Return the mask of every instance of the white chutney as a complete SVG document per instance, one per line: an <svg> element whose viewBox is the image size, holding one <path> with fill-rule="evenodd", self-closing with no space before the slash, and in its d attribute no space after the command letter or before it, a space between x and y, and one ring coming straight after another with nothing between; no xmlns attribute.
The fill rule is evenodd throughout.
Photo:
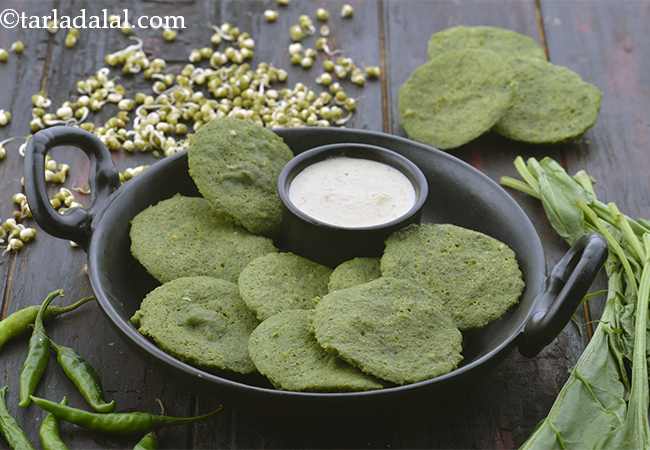
<svg viewBox="0 0 650 450"><path fill-rule="evenodd" d="M405 215L416 203L416 194L413 184L401 171L387 164L368 159L339 156L319 161L304 168L292 181L289 188L289 199L297 208L310 217L331 225L348 228L358 228L384 224Z"/></svg>

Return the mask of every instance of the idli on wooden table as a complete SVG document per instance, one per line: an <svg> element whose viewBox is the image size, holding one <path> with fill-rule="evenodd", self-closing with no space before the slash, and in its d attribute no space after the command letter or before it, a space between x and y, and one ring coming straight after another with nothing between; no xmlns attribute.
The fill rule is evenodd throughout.
<svg viewBox="0 0 650 450"><path fill-rule="evenodd" d="M447 224L424 224L409 226L392 234L387 240L384 254L381 260L381 268L383 276L402 278L416 282L440 298L460 329L467 329L481 327L503 315L510 307L517 303L524 287L522 275L514 253L506 244L479 232Z"/></svg>
<svg viewBox="0 0 650 450"><path fill-rule="evenodd" d="M313 310L287 310L274 315L262 322L252 333L249 342L249 354L258 371L269 379L276 388L294 391L329 392L346 391L359 391L383 388L378 381L355 368L320 347L313 334L312 325Z"/></svg>
<svg viewBox="0 0 650 450"><path fill-rule="evenodd" d="M453 149L473 140L491 129L512 105L514 85L512 69L506 58L497 53L485 50L468 49L446 52L417 68L399 90L399 107L401 124L409 137L441 149Z"/></svg>
<svg viewBox="0 0 650 450"><path fill-rule="evenodd" d="M447 51L466 49L470 48L488 50L500 53L506 56L520 56L545 60L546 56L542 47L531 37L503 28L487 26L457 26L443 30L432 35L428 44L428 52L429 58L434 58Z"/></svg>
<svg viewBox="0 0 650 450"><path fill-rule="evenodd" d="M326 350L334 352L343 359L369 374L397 384L411 383L435 377L453 370L462 359L462 335L438 299L433 294L409 280L382 277L364 284L332 292L321 299L315 309L314 328L317 341Z"/></svg>
<svg viewBox="0 0 650 450"><path fill-rule="evenodd" d="M284 165L293 157L293 153L280 137L270 130L247 120L222 118L213 120L203 126L191 137L188 152L189 168L190 174L202 195L216 208L225 212L234 218L250 232L270 236L275 236L281 221L282 209L276 186L278 177Z"/></svg>
<svg viewBox="0 0 650 450"><path fill-rule="evenodd" d="M331 269L302 257L291 253L274 253L257 258L248 264L241 273L239 280L239 287L241 295L248 307L254 311L260 320L264 320L273 315L282 311L296 309L314 309L318 297L327 293L327 287Z"/></svg>
<svg viewBox="0 0 650 450"><path fill-rule="evenodd" d="M192 365L211 370L226 370L245 374L254 372L255 368L248 354L248 342L250 334L259 323L241 299L236 285L223 280L207 277L185 277L169 282L157 288L148 294L131 320L142 334L150 338L164 351Z"/></svg>
<svg viewBox="0 0 650 450"><path fill-rule="evenodd" d="M347 288L368 282L381 277L379 258L363 257L357 257L342 263L336 267L330 276L328 286L328 290L331 292L335 290Z"/></svg>
<svg viewBox="0 0 650 450"><path fill-rule="evenodd" d="M537 144L554 144L576 139L583 134L597 122L601 101L601 92L597 87L582 80L578 74L564 67L558 66L542 60L526 59L514 59L512 63L518 88L511 108L497 123L494 129L497 133L514 140Z"/></svg>
<svg viewBox="0 0 650 450"><path fill-rule="evenodd" d="M224 214L212 209L205 199L177 195L142 211L132 221L130 233L132 254L153 276L163 283L177 278L189 276L210 276L236 282L241 271L249 262L258 257L277 250L270 239L253 235L236 224Z"/></svg>

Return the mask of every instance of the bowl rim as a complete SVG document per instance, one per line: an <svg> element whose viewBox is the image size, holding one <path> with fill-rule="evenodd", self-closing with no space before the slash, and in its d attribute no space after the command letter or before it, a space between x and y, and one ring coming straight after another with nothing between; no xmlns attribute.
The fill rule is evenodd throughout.
<svg viewBox="0 0 650 450"><path fill-rule="evenodd" d="M166 353L138 332L128 320L123 320L113 305L103 287L102 274L96 262L99 256L97 233L93 232L87 254L89 279L93 290L102 309L114 326L135 345L166 365L181 371L187 375L244 393L254 393L274 397L305 399L333 399L383 397L403 393L438 384L460 377L485 365L502 352L520 336L533 311L534 301L516 329L496 347L470 363L440 376L410 384L393 386L377 390L333 393L323 392L297 392L257 386L234 380L192 366ZM541 241L530 219L517 202L500 185L483 173L455 156L432 147L398 136L386 133L359 129L324 127L317 129L327 133L334 133L366 136L399 141L403 144L413 146L447 160L472 176L478 177L489 184L512 204L513 209L519 212L527 229L523 231L531 237L527 247L535 267L531 267L531 278L536 287L533 296L542 291L546 270L545 259ZM166 166L186 157L185 151L157 162L141 175L123 185L113 193L93 221L93 231L99 228L107 210L127 192L137 190ZM313 133L313 129L305 128L273 128L278 134L292 133L297 135Z"/></svg>
<svg viewBox="0 0 650 450"><path fill-rule="evenodd" d="M343 143L327 144L312 148L293 157L282 169L277 182L278 194L283 204L291 213L304 221L317 226L335 231L342 230L349 232L365 232L382 230L396 226L408 220L420 211L428 197L428 183L426 178L419 167L403 155L381 146L351 142ZM389 221L369 226L353 227L340 226L325 222L306 213L299 208L292 202L289 194L291 183L297 175L311 165L331 157L341 156L348 149L352 150L350 157L354 158L355 148L370 153L385 155L387 160L376 161L391 166L406 176L413 185L416 195L415 201L409 210ZM361 155L361 159L373 159ZM401 165L393 164L395 160L399 161ZM326 154L331 152L331 156Z"/></svg>

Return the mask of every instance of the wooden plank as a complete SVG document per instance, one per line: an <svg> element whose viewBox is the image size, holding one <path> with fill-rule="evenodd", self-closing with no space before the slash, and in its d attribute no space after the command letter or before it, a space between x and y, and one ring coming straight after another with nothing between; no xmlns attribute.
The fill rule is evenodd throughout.
<svg viewBox="0 0 650 450"><path fill-rule="evenodd" d="M531 361L512 351L477 387L469 387L456 401L455 412L424 414L414 421L409 418L398 420L399 426L393 447L429 446L447 448L509 448L521 442L550 407L570 368L583 348L583 341L573 326L569 324L556 341ZM397 0L389 0L386 9L388 81L391 110L390 131L405 134L399 125L398 92L400 86L415 68L425 62L427 42L432 33L456 25L487 25L504 27L532 36L543 44L543 36L538 26L535 1L489 1L474 0L459 2L450 0L430 1L409 1L408 6ZM549 155L563 161L562 149L550 148L535 148L512 142L498 136L489 134L453 152L457 156L472 164L497 181L502 175L515 175L512 163L516 155L529 156ZM539 203L520 195L514 194L533 222L544 244L548 268L561 257L566 247L549 226ZM426 437L417 432L423 427L430 429Z"/></svg>
<svg viewBox="0 0 650 450"><path fill-rule="evenodd" d="M11 53L8 62L0 66L0 82L4 88L0 92L0 108L11 112L13 116L10 124L0 129L0 141L12 137L20 138L29 132L31 93L38 91L43 73L43 67L48 49L48 33L31 33L21 30L12 30L5 28L0 28L0 48L8 49L14 41L20 39L25 43L26 49L25 54L18 56ZM22 160L17 151L18 147L22 142L21 138L5 145L7 154L4 160L0 161L0 222L12 216L15 209L10 199L13 194L21 191L20 177L22 176ZM13 256L8 254L0 255L0 314L5 313L8 305L2 306L5 295L5 288L9 282L9 268L13 261ZM52 2L41 2L36 10L44 13L51 6ZM5 7L20 10L20 2L16 1L6 2Z"/></svg>
<svg viewBox="0 0 650 450"><path fill-rule="evenodd" d="M566 146L567 163L571 173L584 169L596 179L596 190L603 201L616 203L621 211L634 217L650 217L650 204L647 194L650 190L650 179L647 175L647 169L650 165L648 121L650 114L650 90L647 85L650 66L646 52L647 36L650 31L650 4L644 1L612 2L598 0L586 3L580 2L542 1L543 21L547 32L550 57L554 63L566 66L580 74L583 79L598 86L603 92L600 116L597 125L577 144ZM602 311L603 299L591 302L593 319L597 320ZM605 284L602 279L597 288L603 288Z"/></svg>
<svg viewBox="0 0 650 450"><path fill-rule="evenodd" d="M107 397L117 400L119 410L159 410L155 399L161 399L170 414L184 415L191 412L193 399L182 386L171 383L137 353L126 346L97 305L86 305L83 310L52 323L48 330L54 341L73 347L101 373ZM66 290L66 302L91 293L84 267L87 258L83 251L72 249L67 242L40 233L36 242L18 255L7 295L9 312L39 302L47 292L60 287ZM56 106L76 93L75 84L77 80L85 78L104 65L104 55L122 48L132 43L117 30L82 31L78 45L71 50L62 46L65 34L62 30L53 37L52 62L48 70L46 88ZM134 439L112 439L83 432L73 426L63 425L64 435L71 448L91 449L132 448ZM73 405L86 408L85 404L55 362L52 362L39 390L40 395L54 399L67 395ZM55 160L71 164L72 172L67 183L68 187L86 185L88 161L79 151L68 148L57 148L52 152ZM14 391L25 351L25 343L16 343L7 347L3 355L4 372ZM78 15L81 8L86 8L88 14L99 14L102 8L116 9L110 0L103 1L63 2L57 7L61 14ZM165 433L162 448L181 448L186 446L191 430L182 427ZM17 415L34 441L42 413L33 407ZM37 90L37 86L15 90L23 97L18 103L23 127L29 120L29 96ZM120 166L132 166L154 160L149 155L137 155L126 158L121 154L115 154ZM149 89L148 84L134 80L123 82L128 88ZM149 41L160 40L160 31L138 32ZM196 20L202 14L198 9L184 12L188 20ZM138 15L143 14L141 4L134 4L130 9L131 14ZM102 122L111 114L107 111L101 114L96 123ZM46 31L29 33L29 36L49 36ZM29 12L36 3L29 3Z"/></svg>
<svg viewBox="0 0 650 450"><path fill-rule="evenodd" d="M47 32L29 32L24 30L0 28L0 47L8 49L12 42L20 38L25 44L25 53L19 57L10 53L9 62L0 66L0 84L4 87L0 91L0 108L12 112L12 122L7 126L0 129L0 140L13 136L23 136L28 133L31 114L31 95L39 90L44 73L44 68L49 50L49 36ZM21 191L20 178L22 174L23 161L17 150L20 140L6 145L7 153L6 159L0 162L0 221L13 215L14 208L10 199L13 194ZM16 367L16 350L9 345L0 355L2 361L0 373L0 385L9 385L7 400L9 409L24 425L30 418L17 406L18 390ZM16 259L12 254L0 255L0 318L3 318L14 310L12 287L16 284L14 278ZM45 14L54 5L52 0L32 4L33 13ZM19 12L24 7L22 2L14 0L3 2L3 7L15 9Z"/></svg>

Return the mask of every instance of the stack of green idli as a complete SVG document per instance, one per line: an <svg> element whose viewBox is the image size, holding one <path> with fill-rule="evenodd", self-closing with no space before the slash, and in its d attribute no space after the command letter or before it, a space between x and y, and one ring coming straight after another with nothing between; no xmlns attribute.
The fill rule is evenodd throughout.
<svg viewBox="0 0 650 450"><path fill-rule="evenodd" d="M457 26L435 33L429 41L428 50L429 61L416 69L401 87L399 93L399 107L401 124L409 137L441 149L455 149L492 130L501 135L517 141L535 144L555 144L577 139L595 124L600 109L601 93L597 87L582 80L578 74L566 68L552 64L546 60L544 50L530 37L502 28L483 26Z"/></svg>
<svg viewBox="0 0 650 450"><path fill-rule="evenodd" d="M190 174L203 198L176 195L144 210L132 220L130 232L132 254L150 274L164 284L147 295L132 320L142 334L150 338L164 351L190 364L209 370L250 373L256 370L248 354L248 338L259 322L255 311L251 310L242 298L237 284L241 273L248 264L260 257L279 252L272 241L281 223L281 205L276 189L277 178L282 168L294 156L289 148L277 134L250 121L231 119L219 119L207 123L191 137L188 156Z"/></svg>
<svg viewBox="0 0 650 450"><path fill-rule="evenodd" d="M449 224L423 224L409 226L394 233L387 239L382 258L356 258L342 263L332 271L292 254L269 254L250 263L241 274L239 281L240 292L246 303L263 321L252 334L249 343L249 354L256 368L279 389L329 392L374 389L389 385L401 385L430 379L454 370L462 361L462 331L481 328L500 318L517 303L524 288L522 274L513 251L505 244L485 234ZM260 313L261 302L274 310L275 314ZM324 282L329 271L329 281Z"/></svg>
<svg viewBox="0 0 650 450"><path fill-rule="evenodd" d="M279 390L326 392L364 391L430 379L455 369L462 361L463 330L482 327L499 318L518 301L524 285L514 253L504 243L480 233L451 225L412 225L389 236L382 258L357 257L332 269L295 254L278 251L272 240L281 226L281 207L276 190L278 174L291 156L291 151L277 134L248 121L220 118L201 127L191 140L188 154L190 175L204 198L176 195L142 211L131 221L131 252L147 271L163 284L145 297L131 321L138 330L164 351L186 363L209 371L245 374L260 372Z"/></svg>
<svg viewBox="0 0 650 450"><path fill-rule="evenodd" d="M277 232L281 219L282 210L276 186L279 173L294 154L277 134L251 121L223 118L207 123L191 137L188 155L190 175L204 198L177 196L162 201L144 210L133 219L130 234L132 255L157 279L163 283L185 276L208 276L236 283L243 268L255 258L277 251L271 239Z"/></svg>

